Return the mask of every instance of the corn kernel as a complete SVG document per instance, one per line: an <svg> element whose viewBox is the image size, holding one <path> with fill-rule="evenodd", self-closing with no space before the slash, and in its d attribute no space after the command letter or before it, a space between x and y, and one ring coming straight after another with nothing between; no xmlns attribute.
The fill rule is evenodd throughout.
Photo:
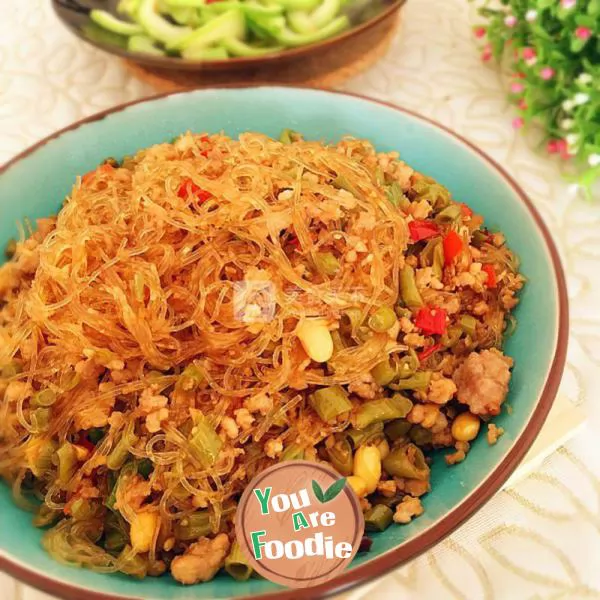
<svg viewBox="0 0 600 600"><path fill-rule="evenodd" d="M151 548L156 528L158 524L158 514L155 512L141 512L136 514L135 519L131 522L130 537L133 548L139 553L148 552Z"/></svg>
<svg viewBox="0 0 600 600"><path fill-rule="evenodd" d="M334 349L332 336L328 329L325 319L303 319L297 324L296 333L304 349L310 358L316 362L325 362L331 358Z"/></svg>
<svg viewBox="0 0 600 600"><path fill-rule="evenodd" d="M469 412L465 412L456 417L452 424L451 430L452 436L458 441L467 442L476 438L480 428L480 419L475 415Z"/></svg>
<svg viewBox="0 0 600 600"><path fill-rule="evenodd" d="M359 477L365 481L367 489L367 495L374 492L381 477L381 456L379 450L374 446L360 446L354 456L353 474Z"/></svg>
<svg viewBox="0 0 600 600"><path fill-rule="evenodd" d="M379 442L376 446L380 454L380 457L382 461L386 458L390 451L389 443L388 442L385 438Z"/></svg>
<svg viewBox="0 0 600 600"><path fill-rule="evenodd" d="M347 476L347 482L359 498L366 496L367 492L367 486L365 481L361 478L355 475Z"/></svg>

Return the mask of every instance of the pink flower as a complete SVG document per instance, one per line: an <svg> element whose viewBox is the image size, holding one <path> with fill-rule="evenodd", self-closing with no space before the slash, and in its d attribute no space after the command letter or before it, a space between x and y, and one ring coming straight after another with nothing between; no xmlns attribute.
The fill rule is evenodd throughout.
<svg viewBox="0 0 600 600"><path fill-rule="evenodd" d="M528 106L524 98L521 98L518 103L518 105L519 109L523 110L527 110Z"/></svg>
<svg viewBox="0 0 600 600"><path fill-rule="evenodd" d="M545 67L540 70L540 75L543 80L549 80L553 78L555 74L555 73L554 69L548 66Z"/></svg>
<svg viewBox="0 0 600 600"><path fill-rule="evenodd" d="M536 58L536 50L530 47L525 47L522 49L522 53L523 59L528 60L535 58Z"/></svg>
<svg viewBox="0 0 600 600"><path fill-rule="evenodd" d="M573 8L576 4L576 1L578 0L561 0L561 2L560 3L562 8L567 9Z"/></svg>
<svg viewBox="0 0 600 600"><path fill-rule="evenodd" d="M591 36L592 32L590 28L582 26L576 28L575 33L576 37L577 37L582 40L587 40Z"/></svg>
<svg viewBox="0 0 600 600"><path fill-rule="evenodd" d="M514 129L519 129L523 127L524 123L524 119L521 117L517 117L512 121L512 125Z"/></svg>
<svg viewBox="0 0 600 600"><path fill-rule="evenodd" d="M476 27L474 30L474 34L476 38L482 38L486 35L486 31L485 27L479 26L481 27Z"/></svg>
<svg viewBox="0 0 600 600"><path fill-rule="evenodd" d="M522 82L513 82L510 87L512 93L517 94L519 94L524 91L525 87Z"/></svg>
<svg viewBox="0 0 600 600"><path fill-rule="evenodd" d="M549 154L555 154L559 152L559 140L554 139L550 139L547 143L546 149Z"/></svg>
<svg viewBox="0 0 600 600"><path fill-rule="evenodd" d="M508 27L514 27L517 23L517 18L513 15L507 15L504 20L504 24Z"/></svg>
<svg viewBox="0 0 600 600"><path fill-rule="evenodd" d="M556 153L560 154L561 158L566 160L572 157L568 150L568 145L565 139L556 139L555 142Z"/></svg>
<svg viewBox="0 0 600 600"><path fill-rule="evenodd" d="M482 61L487 62L492 58L492 52L491 47L488 43L483 49L481 56Z"/></svg>

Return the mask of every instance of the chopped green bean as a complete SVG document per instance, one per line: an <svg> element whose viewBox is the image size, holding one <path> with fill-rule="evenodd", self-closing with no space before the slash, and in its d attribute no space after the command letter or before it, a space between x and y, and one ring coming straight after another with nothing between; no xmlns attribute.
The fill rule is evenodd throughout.
<svg viewBox="0 0 600 600"><path fill-rule="evenodd" d="M409 432L409 437L413 442L419 446L423 446L431 443L432 438L432 434L431 430L425 428L420 425L414 425Z"/></svg>
<svg viewBox="0 0 600 600"><path fill-rule="evenodd" d="M36 433L42 432L47 430L49 424L51 408L35 408L31 413L31 422L34 429Z"/></svg>
<svg viewBox="0 0 600 600"><path fill-rule="evenodd" d="M400 185L397 181L395 181L386 187L386 193L387 197L391 204L403 210L406 210L410 204L409 200L404 194Z"/></svg>
<svg viewBox="0 0 600 600"><path fill-rule="evenodd" d="M412 426L412 424L405 419L397 419L386 424L384 430L385 435L393 442L407 435Z"/></svg>
<svg viewBox="0 0 600 600"><path fill-rule="evenodd" d="M389 359L387 359L379 363L371 370L371 374L375 383L381 386L386 386L392 382L396 378L397 374L396 369L391 363Z"/></svg>
<svg viewBox="0 0 600 600"><path fill-rule="evenodd" d="M384 332L390 329L396 322L396 314L392 307L381 306L369 317L368 324L371 329L376 332Z"/></svg>
<svg viewBox="0 0 600 600"><path fill-rule="evenodd" d="M341 475L348 476L352 474L353 466L353 457L352 446L346 437L341 435L336 438L334 445L330 448L326 448L326 452L332 465Z"/></svg>
<svg viewBox="0 0 600 600"><path fill-rule="evenodd" d="M384 531L391 524L394 512L391 508L382 504L375 504L364 514L365 526L365 531Z"/></svg>
<svg viewBox="0 0 600 600"><path fill-rule="evenodd" d="M456 221L461 217L462 212L460 206L456 204L452 204L441 210L435 217L435 221L441 224L447 224L452 223Z"/></svg>
<svg viewBox="0 0 600 600"><path fill-rule="evenodd" d="M358 189L345 177L339 174L332 183L333 186L339 189L344 189L352 194L356 197L360 197L361 195Z"/></svg>
<svg viewBox="0 0 600 600"><path fill-rule="evenodd" d="M360 430L353 428L344 431L344 435L348 438L351 443L353 448L356 449L364 444L371 443L384 438L383 429L383 422L375 422L368 426L364 429Z"/></svg>
<svg viewBox="0 0 600 600"><path fill-rule="evenodd" d="M332 420L344 412L351 410L352 405L345 390L340 386L337 385L318 389L308 398L311 405L323 421L328 421Z"/></svg>
<svg viewBox="0 0 600 600"><path fill-rule="evenodd" d="M280 461L297 460L302 460L304 457L304 449L296 444L291 444L285 448L281 454Z"/></svg>
<svg viewBox="0 0 600 600"><path fill-rule="evenodd" d="M193 426L189 440L189 446L193 454L200 463L206 467L212 466L216 461L223 443L213 427L204 415L200 414L195 417Z"/></svg>
<svg viewBox="0 0 600 600"><path fill-rule="evenodd" d="M452 326L441 336L440 341L445 347L450 348L454 347L458 343L463 332L463 328L460 326Z"/></svg>
<svg viewBox="0 0 600 600"><path fill-rule="evenodd" d="M411 348L406 355L399 360L397 372L398 378L405 379L414 375L417 370L419 366L419 360L415 351Z"/></svg>
<svg viewBox="0 0 600 600"><path fill-rule="evenodd" d="M420 390L428 388L432 373L431 371L418 371L408 378L400 379L389 386L392 389L397 391L406 390Z"/></svg>
<svg viewBox="0 0 600 600"><path fill-rule="evenodd" d="M340 263L333 253L329 252L322 252L314 254L314 261L318 272L322 274L330 276L334 276L338 272L340 267Z"/></svg>
<svg viewBox="0 0 600 600"><path fill-rule="evenodd" d="M225 560L224 565L225 571L233 578L238 581L246 581L252 575L253 569L249 564L245 555L242 551L237 541L234 541L232 545L229 553Z"/></svg>
<svg viewBox="0 0 600 600"><path fill-rule="evenodd" d="M138 436L134 433L132 425L126 430L125 430L121 437L108 456L106 464L109 470L119 470L125 462L129 454L129 450L138 440Z"/></svg>
<svg viewBox="0 0 600 600"><path fill-rule="evenodd" d="M201 537L208 535L211 531L210 518L210 513L206 510L205 510L195 512L190 515L184 517L175 523L174 528L174 534L177 539L183 541L196 541Z"/></svg>
<svg viewBox="0 0 600 600"><path fill-rule="evenodd" d="M34 394L31 400L32 405L40 407L48 407L52 406L55 402L57 397L55 392L50 389L45 389L39 391Z"/></svg>
<svg viewBox="0 0 600 600"><path fill-rule="evenodd" d="M406 264L400 273L400 293L405 306L412 308L422 307L424 304L416 284L415 273L413 268Z"/></svg>
<svg viewBox="0 0 600 600"><path fill-rule="evenodd" d="M406 445L393 449L382 462L383 467L387 473L393 476L422 480L427 480L429 477L430 469L426 462L422 451L415 444L406 444Z"/></svg>
<svg viewBox="0 0 600 600"><path fill-rule="evenodd" d="M355 424L357 429L362 430L373 423L407 417L406 416L412 408L412 403L410 399L398 393L389 398L381 398L363 403L358 409L355 416Z"/></svg>
<svg viewBox="0 0 600 600"><path fill-rule="evenodd" d="M58 476L59 482L63 485L67 485L71 479L75 471L77 464L77 454L74 446L68 442L64 442L56 452L58 460Z"/></svg>
<svg viewBox="0 0 600 600"><path fill-rule="evenodd" d="M466 314L461 316L459 322L462 329L465 333L471 337L475 337L477 324L477 319L470 315Z"/></svg>
<svg viewBox="0 0 600 600"><path fill-rule="evenodd" d="M82 521L83 520L89 520L95 515L98 508L98 504L89 499L82 498L78 498L72 503L70 511L73 519Z"/></svg>

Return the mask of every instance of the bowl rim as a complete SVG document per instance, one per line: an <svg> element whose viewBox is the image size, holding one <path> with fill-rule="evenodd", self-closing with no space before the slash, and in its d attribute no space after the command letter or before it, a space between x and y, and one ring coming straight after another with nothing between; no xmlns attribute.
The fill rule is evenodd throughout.
<svg viewBox="0 0 600 600"><path fill-rule="evenodd" d="M373 17L338 34L318 42L278 51L255 57L235 57L217 60L189 60L176 57L162 56L158 57L138 52L134 52L115 46L98 42L84 35L79 28L73 26L65 19L59 10L59 0L51 0L52 8L59 22L78 38L96 48L108 53L147 67L159 69L165 71L181 71L224 70L244 69L270 66L279 62L284 63L308 55L329 49L336 44L350 39L373 28L393 15L403 7L407 0L391 0L391 4Z"/></svg>
<svg viewBox="0 0 600 600"><path fill-rule="evenodd" d="M57 131L24 150L0 167L0 177L12 166L48 143L64 134L138 104L149 103L174 95L221 90L240 90L265 88L310 91L350 97L392 109L440 129L469 148L501 176L527 209L545 244L552 267L556 286L557 316L554 356L548 368L545 383L529 420L504 457L467 497L424 531L391 550L321 585L309 588L276 590L256 595L239 597L239 600L298 600L305 597L309 591L312 599L324 598L368 582L413 559L440 542L483 507L500 489L527 453L540 431L554 402L565 367L569 332L569 313L566 280L558 250L541 216L522 188L506 170L469 140L434 120L390 102L351 92L293 85L254 85L227 84L206 88L199 88L167 92L123 103L79 120ZM67 600L79 600L84 593L89 600L137 600L134 596L115 595L95 591L49 577L0 553L0 570L34 587Z"/></svg>

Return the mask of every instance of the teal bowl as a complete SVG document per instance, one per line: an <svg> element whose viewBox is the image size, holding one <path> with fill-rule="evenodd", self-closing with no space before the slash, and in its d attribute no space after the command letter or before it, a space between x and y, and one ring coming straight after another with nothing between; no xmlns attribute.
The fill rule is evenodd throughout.
<svg viewBox="0 0 600 600"><path fill-rule="evenodd" d="M432 472L432 492L424 498L425 513L407 526L393 526L375 536L371 552L359 555L341 577L307 592L289 590L257 578L241 584L221 574L208 583L185 589L167 576L139 581L120 575L106 575L60 565L46 554L40 544L41 531L32 527L30 515L14 506L8 486L0 485L0 569L57 596L76 599L134 598L148 600L257 597L282 599L325 596L373 578L417 556L455 529L496 493L527 452L540 429L553 402L564 367L568 330L568 312L565 282L557 251L546 227L524 193L506 173L474 146L437 124L409 111L357 96L314 90L278 87L209 89L168 95L122 106L72 125L31 148L6 165L0 173L1 218L0 223L0 246L17 233L16 222L49 215L58 211L77 176L93 168L107 156L122 157L144 147L163 142L187 130L228 133L231 137L252 129L276 137L283 127L293 128L311 139L334 141L347 134L371 140L380 151L398 150L403 160L446 185L456 197L484 215L487 224L504 232L512 249L519 254L528 281L517 310L518 327L506 344L506 352L516 360L509 398L512 412L505 412L495 421L507 431L495 446L489 447L483 435L475 442L467 460L448 469L441 456L435 457Z"/></svg>

